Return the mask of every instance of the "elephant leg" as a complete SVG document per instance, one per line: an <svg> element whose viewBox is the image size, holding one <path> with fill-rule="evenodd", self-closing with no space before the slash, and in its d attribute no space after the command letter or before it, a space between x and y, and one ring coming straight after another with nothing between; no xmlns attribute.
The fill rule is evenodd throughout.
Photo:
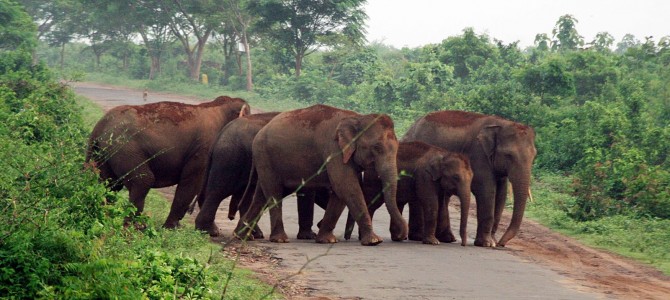
<svg viewBox="0 0 670 300"><path fill-rule="evenodd" d="M261 188L260 185L256 185L252 200L250 204L248 209L242 214L234 231L233 234L237 237L244 240L254 240L253 232L253 228L256 227L261 215L263 208L267 206L268 200Z"/></svg>
<svg viewBox="0 0 670 300"><path fill-rule="evenodd" d="M451 229L450 222L449 212L448 207L450 199L449 195L441 198L439 202L436 235L439 241L446 243L451 243L457 241Z"/></svg>
<svg viewBox="0 0 670 300"><path fill-rule="evenodd" d="M189 181L185 183L183 182L179 183L177 187L173 201L171 207L170 212L163 226L163 227L168 228L175 228L179 226L179 222L184 216L190 205L192 201L197 195L198 186L198 182Z"/></svg>
<svg viewBox="0 0 670 300"><path fill-rule="evenodd" d="M423 231L424 221L423 210L421 206L417 203L412 202L408 204L409 208L409 230L408 239L414 241L421 241L423 238Z"/></svg>
<svg viewBox="0 0 670 300"><path fill-rule="evenodd" d="M320 226L319 231L315 239L317 243L335 243L338 241L333 232L335 226L345 207L345 203L335 194L331 194Z"/></svg>
<svg viewBox="0 0 670 300"><path fill-rule="evenodd" d="M432 200L438 200L438 201L422 201L423 228L423 233L422 242L425 244L439 245L439 242L435 235L437 226L438 212L439 208L439 199L436 198Z"/></svg>
<svg viewBox="0 0 670 300"><path fill-rule="evenodd" d="M143 211L145 203L145 199L151 187L143 183L131 183L127 185L129 192L129 199L131 203L133 203L136 208L135 216L140 216ZM132 217L126 217L124 223L127 225L132 223ZM134 226L138 229L143 229L147 226L142 224L138 224Z"/></svg>
<svg viewBox="0 0 670 300"><path fill-rule="evenodd" d="M495 184L495 180L492 179L488 180L479 180L472 183L472 191L475 196L477 207L477 219L478 221L476 238L474 244L475 246L488 247L496 247L496 243L491 234L494 221L494 201L496 185Z"/></svg>
<svg viewBox="0 0 670 300"><path fill-rule="evenodd" d="M240 217L241 216L246 213L250 206L253 200L256 185L253 183L253 190L250 186L250 188L245 195L244 190L239 191L231 196L231 203L234 201L238 203L237 209L240 213ZM252 234L255 239L263 239L264 235L258 224L255 224L253 229Z"/></svg>
<svg viewBox="0 0 670 300"><path fill-rule="evenodd" d="M216 213L221 201L230 195L226 192L223 185L211 183L202 189L206 191L199 196L204 198L204 199L199 212L195 220L195 227L199 230L208 232L212 236L219 236L220 234L219 229L215 222Z"/></svg>
<svg viewBox="0 0 670 300"><path fill-rule="evenodd" d="M492 227L492 236L495 241L495 234L497 231L501 218L506 202L507 195L508 189L507 178L501 178L496 181L495 205L494 212L494 221Z"/></svg>
<svg viewBox="0 0 670 300"><path fill-rule="evenodd" d="M303 191L299 191L297 197L297 203L299 223L299 231L297 235L297 239L306 240L310 240L315 238L317 234L312 231L314 212L314 207L316 194L316 190L305 190Z"/></svg>
<svg viewBox="0 0 670 300"><path fill-rule="evenodd" d="M288 236L284 230L282 206L283 202L283 196L273 196L269 198L270 200L270 208L271 230L269 241L277 243L288 243L289 241Z"/></svg>

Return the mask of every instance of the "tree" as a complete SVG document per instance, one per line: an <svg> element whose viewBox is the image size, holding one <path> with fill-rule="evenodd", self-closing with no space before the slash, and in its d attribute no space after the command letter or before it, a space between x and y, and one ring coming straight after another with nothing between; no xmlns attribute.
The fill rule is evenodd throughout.
<svg viewBox="0 0 670 300"><path fill-rule="evenodd" d="M542 51L548 51L551 41L547 35L548 34L542 33L540 34L536 34L534 41L535 47L536 45L537 50Z"/></svg>
<svg viewBox="0 0 670 300"><path fill-rule="evenodd" d="M168 24L171 32L179 40L186 55L189 69L189 77L196 81L199 79L202 59L207 42L214 29L224 16L220 9L221 0L202 0L194 1L173 0L159 2L165 5L162 8L171 18ZM190 44L195 41L194 45Z"/></svg>
<svg viewBox="0 0 670 300"><path fill-rule="evenodd" d="M568 14L560 17L556 24L556 27L552 31L554 39L553 49L561 51L568 50L576 50L578 47L583 45L583 37L579 35L576 29L576 25L579 21L573 16Z"/></svg>
<svg viewBox="0 0 670 300"><path fill-rule="evenodd" d="M136 31L141 37L151 61L149 73L149 79L154 80L161 71L161 59L166 47L174 38L170 33L169 21L171 20L170 15L166 13L161 0L151 0L139 1L127 0L123 5L119 5L120 17Z"/></svg>
<svg viewBox="0 0 670 300"><path fill-rule="evenodd" d="M617 43L617 47L615 51L615 53L620 54L624 54L627 50L627 49L638 46L640 44L639 40L636 39L634 35L630 34L625 34L621 41Z"/></svg>
<svg viewBox="0 0 670 300"><path fill-rule="evenodd" d="M607 32L601 32L597 33L594 39L590 44L596 49L594 50L601 52L610 51L610 47L612 46L614 42L614 38L612 35Z"/></svg>
<svg viewBox="0 0 670 300"><path fill-rule="evenodd" d="M18 48L24 48L33 49L36 43L35 27L30 18L17 3L9 0L0 0L0 51L11 50Z"/></svg>
<svg viewBox="0 0 670 300"><path fill-rule="evenodd" d="M450 37L442 41L438 51L438 59L443 63L453 67L454 76L464 79L468 77L470 73L476 70L480 67L484 65L487 60L496 57L496 47L490 41L488 35L477 35L472 28L464 28L462 36Z"/></svg>
<svg viewBox="0 0 670 300"><path fill-rule="evenodd" d="M366 0L268 0L266 1L252 1L249 7L251 12L259 16L259 20L257 24L258 29L266 35L282 48L289 50L293 54L295 61L295 76L300 77L304 57L324 46L333 46L327 43L336 39L323 39L333 35L342 35L359 44L364 41L364 23L367 17L362 8Z"/></svg>
<svg viewBox="0 0 670 300"><path fill-rule="evenodd" d="M231 27L235 33L235 35L239 37L244 49L246 60L246 91L253 91L253 76L250 47L249 42L248 29L255 18L253 14L251 14L244 8L247 4L245 0L227 0L226 3L229 10L229 16Z"/></svg>

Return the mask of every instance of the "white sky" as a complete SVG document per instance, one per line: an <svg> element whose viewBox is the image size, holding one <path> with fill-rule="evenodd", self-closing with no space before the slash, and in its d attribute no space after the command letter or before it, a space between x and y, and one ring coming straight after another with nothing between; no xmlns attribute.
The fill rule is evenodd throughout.
<svg viewBox="0 0 670 300"><path fill-rule="evenodd" d="M495 38L507 44L519 40L520 49L531 46L537 33L545 33L552 39L551 32L561 15L572 14L578 21L576 29L586 42L591 42L598 32L607 31L615 38L615 46L627 32L633 34L638 40L643 41L645 36L652 36L656 43L664 36L670 35L670 0L637 0L633 1L613 0L608 1L598 0L457 0L368 0L365 9L369 18L367 22L367 38L369 42L376 41L399 48L404 47L417 47L432 43L438 43L447 37L461 35L464 28L472 26L477 34L487 33L491 40Z"/></svg>

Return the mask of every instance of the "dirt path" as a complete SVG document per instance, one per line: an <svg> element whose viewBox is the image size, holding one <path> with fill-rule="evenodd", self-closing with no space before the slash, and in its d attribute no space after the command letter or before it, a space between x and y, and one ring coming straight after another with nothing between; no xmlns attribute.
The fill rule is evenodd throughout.
<svg viewBox="0 0 670 300"><path fill-rule="evenodd" d="M389 223L388 215L380 212L375 219L375 230L386 241L377 247L361 247L357 241L343 241L331 246L295 240L287 244L275 244L264 240L242 245L238 241L222 238L215 241L224 243L226 252L233 258L240 252L240 266L256 271L261 279L276 286L289 299L468 299L475 298L520 299L670 299L670 278L651 268L613 254L584 246L572 239L551 231L533 221L525 220L519 236L502 249L483 249L470 245L462 247L456 244L443 244L436 246L423 245L417 242L391 242L387 227ZM123 104L143 104L142 91L87 83L77 83L74 88L77 93L90 98L106 109ZM294 236L297 232L297 217L294 198L286 198L284 206L284 217L287 233ZM226 220L228 200L225 200L217 213L217 222L228 238L237 221ZM167 94L150 92L147 102L168 100L195 103L206 100ZM259 224L264 231L269 232L269 219L266 213ZM473 235L476 227L473 213L470 218L469 233ZM452 210L452 224L458 224L458 210L455 206ZM341 232L344 227L342 219L335 232ZM319 219L324 211L317 209L315 219ZM162 189L169 197L172 190ZM505 228L509 219L503 219ZM475 237L470 235L471 244Z"/></svg>

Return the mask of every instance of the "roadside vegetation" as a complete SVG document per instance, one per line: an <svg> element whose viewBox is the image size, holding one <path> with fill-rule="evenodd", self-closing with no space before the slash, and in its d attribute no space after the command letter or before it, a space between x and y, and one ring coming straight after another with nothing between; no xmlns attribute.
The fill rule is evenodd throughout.
<svg viewBox="0 0 670 300"><path fill-rule="evenodd" d="M0 113L0 178L0 298L19 299L123 299L222 298L226 287L225 297L229 299L276 298L271 287L252 279L248 271L235 269L233 261L225 258L220 245L211 244L208 237L196 232L192 226L177 230L164 230L160 227L169 210L169 205L160 195L152 194L147 201L149 214L136 220L147 225L143 232L124 225L124 218L134 215L134 208L123 193L112 193L102 185L94 171L84 168L84 152L89 132L102 114L101 109L84 99L76 99L69 87L58 82L50 70L43 64L34 65L30 53L35 41L32 21L18 5L5 0L0 0L0 11L11 20L10 27L0 26ZM232 282L227 282L231 271Z"/></svg>
<svg viewBox="0 0 670 300"><path fill-rule="evenodd" d="M528 215L552 228L577 237L594 246L608 249L646 262L670 274L670 147L670 37L624 37L617 41L605 31L587 39L578 33L578 20L568 14L560 17L554 28L538 28L535 45L521 50L517 42L506 43L466 27L459 36L446 37L441 43L398 49L373 41L362 41L361 0L336 7L312 7L306 11L352 16L339 22L340 32L301 27L301 22L289 22L296 14L280 7L281 1L203 1L220 7L172 7L169 1L142 1L142 6L132 6L133 1L119 1L109 7L90 0L73 5L68 1L53 1L50 7L35 1L20 1L34 20L55 20L53 26L40 26L37 37L20 55L2 48L1 117L9 120L2 128L2 176L2 253L23 270L23 277L8 274L16 269L0 266L0 288L30 286L34 293L65 293L69 287L97 288L75 280L80 275L109 279L107 285L130 279L137 285L150 277L142 272L122 273L138 265L118 257L135 257L148 265L171 266L171 278L179 278L175 265L202 266L209 258L181 261L196 254L191 250L143 249L176 233L207 243L187 230L166 233L154 224L143 234L121 228L121 220L129 211L127 201L97 185L94 174L81 171L83 147L89 127L82 126L78 109L71 108L71 94L31 65L28 53L51 67L62 78L79 78L158 91L168 91L210 98L224 93L245 98L257 109L282 110L322 103L367 113L382 112L393 116L400 137L417 117L434 110L455 109L494 114L531 125L536 129L538 150L533 187L534 202L528 204ZM184 40L177 34L185 24L199 24L198 33L211 32L211 36L199 36L191 29L186 41L204 41L196 47L184 47ZM301 32L306 41L290 40L291 32ZM72 247L74 252L52 251L53 246ZM217 284L192 285L196 294L199 286L221 286ZM174 292L180 283L161 289ZM202 49L199 57L186 49ZM15 278L26 278L20 283L10 282ZM0 0L4 7L14 2ZM220 279L217 274L203 280ZM209 84L201 83L205 73Z"/></svg>

